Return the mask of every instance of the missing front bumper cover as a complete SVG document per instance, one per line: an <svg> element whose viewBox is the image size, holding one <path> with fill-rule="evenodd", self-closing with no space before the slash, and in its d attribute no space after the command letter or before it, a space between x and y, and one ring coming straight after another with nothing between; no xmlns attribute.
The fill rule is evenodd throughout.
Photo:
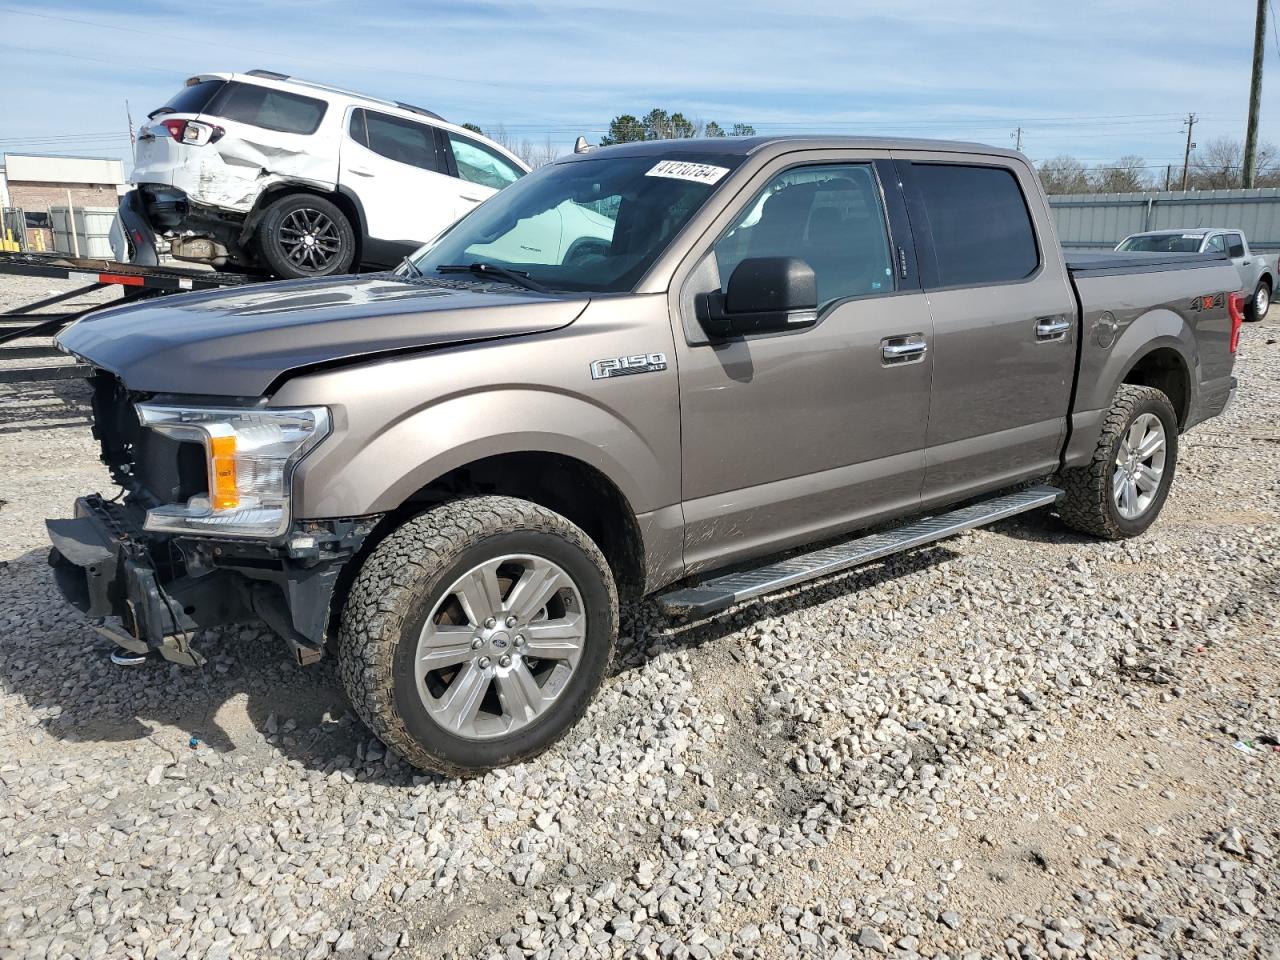
<svg viewBox="0 0 1280 960"><path fill-rule="evenodd" d="M308 522L303 530L315 556L284 555L281 549L246 541L225 542L151 534L141 528L141 511L94 496L77 499L74 519L45 521L53 547L49 559L58 585L65 598L94 621L96 630L114 643L136 653L156 652L172 662L199 666L205 660L191 644L198 630L226 624L261 619L285 640L294 659L303 666L321 659L330 624L331 603L342 567L358 549L378 518Z"/></svg>

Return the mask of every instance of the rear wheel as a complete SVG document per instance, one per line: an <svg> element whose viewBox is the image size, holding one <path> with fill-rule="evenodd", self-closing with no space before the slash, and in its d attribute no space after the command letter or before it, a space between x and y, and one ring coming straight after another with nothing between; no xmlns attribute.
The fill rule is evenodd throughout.
<svg viewBox="0 0 1280 960"><path fill-rule="evenodd" d="M1105 419L1090 465L1064 471L1060 479L1066 495L1058 502L1061 520L1077 530L1108 539L1119 539L1140 535L1155 521L1166 499L1174 474L1177 456L1177 417L1167 396L1153 387L1122 384Z"/></svg>
<svg viewBox="0 0 1280 960"><path fill-rule="evenodd" d="M1246 311L1246 318L1250 321L1260 321L1264 319L1269 309L1271 290L1270 284L1265 280L1260 280L1255 290Z"/></svg>
<svg viewBox="0 0 1280 960"><path fill-rule="evenodd" d="M370 728L401 757L414 766L452 775L470 775L533 757L551 746L581 717L602 680L612 656L617 628L617 597L611 573L599 550L578 527L559 515L529 502L507 497L478 497L446 502L409 521L385 538L365 561L352 587L340 629L339 667L353 707Z"/></svg>
<svg viewBox="0 0 1280 960"><path fill-rule="evenodd" d="M275 201L267 209L258 227L258 245L263 258L275 275L286 278L296 278L333 275L349 272L354 261L356 240L352 227L346 216L336 205L322 197L310 194L293 194Z"/></svg>

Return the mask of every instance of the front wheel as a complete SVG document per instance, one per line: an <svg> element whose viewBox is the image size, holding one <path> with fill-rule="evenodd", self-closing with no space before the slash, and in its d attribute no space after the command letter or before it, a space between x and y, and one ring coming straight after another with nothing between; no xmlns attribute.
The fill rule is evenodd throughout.
<svg viewBox="0 0 1280 960"><path fill-rule="evenodd" d="M1140 535L1155 521L1168 495L1176 467L1178 434L1176 414L1167 396L1156 388L1122 383L1107 415L1091 461L1087 466L1065 470L1060 478L1065 495L1059 502L1059 515L1069 527L1106 539L1120 539Z"/></svg>
<svg viewBox="0 0 1280 960"><path fill-rule="evenodd" d="M258 227L258 244L263 259L275 275L282 278L298 278L334 275L349 272L354 264L356 241L355 234L347 217L336 205L322 197L305 193L286 196L275 201L267 208Z"/></svg>
<svg viewBox="0 0 1280 960"><path fill-rule="evenodd" d="M346 603L339 634L339 667L352 707L378 737L411 765L450 775L473 775L536 756L561 738L585 712L612 659L618 620L617 590L604 557L582 530L560 515L529 502L507 497L486 496L455 500L432 508L389 534L364 561Z"/></svg>
<svg viewBox="0 0 1280 960"><path fill-rule="evenodd" d="M1256 288L1245 312L1246 319L1254 322L1263 320L1269 310L1271 289L1266 280L1260 280Z"/></svg>

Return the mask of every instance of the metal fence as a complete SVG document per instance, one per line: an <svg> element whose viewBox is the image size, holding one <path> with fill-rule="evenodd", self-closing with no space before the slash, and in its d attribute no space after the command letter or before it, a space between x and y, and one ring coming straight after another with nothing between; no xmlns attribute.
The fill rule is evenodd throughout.
<svg viewBox="0 0 1280 960"><path fill-rule="evenodd" d="M1204 191L1169 191L1115 194L1050 195L1049 202L1054 211L1059 238L1065 248L1083 250L1109 250L1129 234L1150 230L1222 227L1242 230L1254 250L1271 251L1280 250L1280 188L1259 188Z"/></svg>

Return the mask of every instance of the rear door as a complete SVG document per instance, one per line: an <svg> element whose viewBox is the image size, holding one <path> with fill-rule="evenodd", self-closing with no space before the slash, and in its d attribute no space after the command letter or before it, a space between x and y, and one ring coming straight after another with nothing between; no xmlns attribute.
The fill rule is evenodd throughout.
<svg viewBox="0 0 1280 960"><path fill-rule="evenodd" d="M956 499L1051 472L1057 466L1065 431L1075 360L1075 300L1058 251L1047 205L1031 170L1023 164L941 153L895 152L920 255L921 275L934 325L932 388L922 503L926 505Z"/></svg>
<svg viewBox="0 0 1280 960"><path fill-rule="evenodd" d="M433 238L457 218L457 182L449 175L445 149L437 128L429 124L357 106L350 110L342 145L340 183L360 200L366 221L366 230L371 238L403 248L402 254Z"/></svg>
<svg viewBox="0 0 1280 960"><path fill-rule="evenodd" d="M442 131L448 151L449 172L459 180L456 192L456 217L464 216L499 190L523 176L526 171L509 158L485 144L453 131Z"/></svg>
<svg viewBox="0 0 1280 960"><path fill-rule="evenodd" d="M1248 250L1242 234L1238 232L1226 233L1227 254L1236 268L1240 277L1240 289L1245 292L1246 296L1251 296L1256 285L1259 271L1253 257Z"/></svg>
<svg viewBox="0 0 1280 960"><path fill-rule="evenodd" d="M919 499L932 367L932 326L924 296L919 290L909 229L891 164L866 151L824 151L777 158L758 172L695 248L673 308L683 328L676 333L681 406L682 492L686 534L685 559L690 572L781 549L915 509ZM815 271L819 304L818 322L811 327L711 342L695 319L694 296L723 286L742 259L756 257L798 257Z"/></svg>

